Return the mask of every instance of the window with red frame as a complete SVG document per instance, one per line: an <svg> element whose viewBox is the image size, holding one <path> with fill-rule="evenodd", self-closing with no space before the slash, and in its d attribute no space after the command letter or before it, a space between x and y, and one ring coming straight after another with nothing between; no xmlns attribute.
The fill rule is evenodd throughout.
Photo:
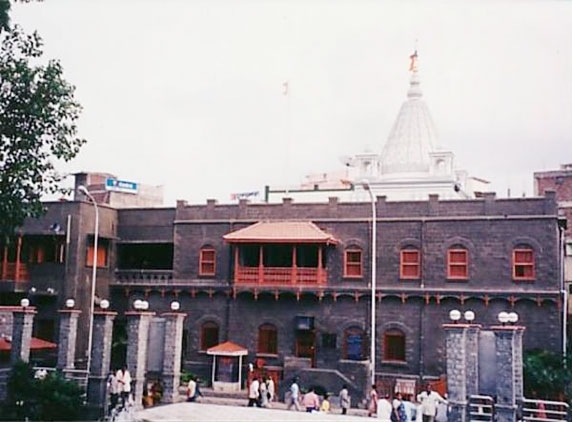
<svg viewBox="0 0 572 422"><path fill-rule="evenodd" d="M535 275L534 256L534 251L530 248L519 248L513 250L513 279L518 280L529 280L534 279Z"/></svg>
<svg viewBox="0 0 572 422"><path fill-rule="evenodd" d="M383 352L383 360L387 361L406 362L406 351L405 336L403 332L397 329L392 329L385 332L383 338L384 347Z"/></svg>
<svg viewBox="0 0 572 422"><path fill-rule="evenodd" d="M344 277L353 278L359 278L363 276L362 251L359 249L348 249L345 251L344 262Z"/></svg>
<svg viewBox="0 0 572 422"><path fill-rule="evenodd" d="M271 354L278 354L277 347L277 330L275 326L271 324L264 324L259 327L258 334L258 353Z"/></svg>
<svg viewBox="0 0 572 422"><path fill-rule="evenodd" d="M404 249L400 251L400 279L416 279L420 278L420 251L416 249Z"/></svg>
<svg viewBox="0 0 572 422"><path fill-rule="evenodd" d="M206 322L201 325L200 342L200 350L204 351L214 346L218 345L219 341L219 326L214 322Z"/></svg>
<svg viewBox="0 0 572 422"><path fill-rule="evenodd" d="M215 275L216 263L216 253L215 249L211 248L204 248L200 250L199 275L204 276L210 276Z"/></svg>
<svg viewBox="0 0 572 422"><path fill-rule="evenodd" d="M468 279L468 250L459 248L448 249L447 279Z"/></svg>

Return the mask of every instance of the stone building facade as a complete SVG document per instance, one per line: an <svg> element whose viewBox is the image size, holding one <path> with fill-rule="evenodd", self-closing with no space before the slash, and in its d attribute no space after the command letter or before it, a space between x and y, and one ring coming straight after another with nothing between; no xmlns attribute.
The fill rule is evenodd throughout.
<svg viewBox="0 0 572 422"><path fill-rule="evenodd" d="M127 315L136 299L148 299L151 312L169 313L172 300L178 300L185 316L183 328L183 367L209 381L213 362L206 349L229 340L249 350L247 362L264 366L286 385L290 376L298 375L305 386L311 382L333 392L347 382L357 398L369 385L369 356L371 332L371 203L341 202L335 198L323 203L295 203L287 199L280 204L251 204L244 200L229 206L210 201L205 205L190 205L180 200L174 208L146 208L116 209L100 205L99 252L90 251L94 229L94 206L84 201L46 203L47 213L42 219L27 221L18 238L4 254L0 297L4 305L14 304L27 295L43 323L34 325L35 335L56 342L59 312L67 298L73 297L81 312L76 357L80 362L86 353L92 262L98 262L96 300L109 297L117 326L127 326ZM516 310L527 329L523 339L524 349L541 348L557 351L562 349L562 303L560 257L561 220L553 191L540 198L497 199L493 193L474 200L441 200L434 194L426 201L392 202L378 196L376 206L376 377L380 382L397 378L419 381L437 378L446 373L444 324L451 309L474 310L479 323L491 325L501 310ZM48 229L56 221L62 230L55 234ZM20 272L14 273L16 255Z"/></svg>

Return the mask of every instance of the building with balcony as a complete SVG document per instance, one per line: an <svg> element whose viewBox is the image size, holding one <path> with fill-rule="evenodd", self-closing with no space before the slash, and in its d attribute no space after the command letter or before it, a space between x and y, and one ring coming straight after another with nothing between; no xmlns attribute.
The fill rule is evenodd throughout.
<svg viewBox="0 0 572 422"><path fill-rule="evenodd" d="M292 376L299 376L303 387L317 385L336 392L343 382L349 385L355 399L368 390L371 329L372 211L370 202L343 202L331 197L327 202L297 203L288 198L277 204L251 203L219 204L211 199L203 206L178 201L175 208L116 208L100 203L99 247L94 251L94 205L79 197L76 201L46 203L47 212L43 218L27 221L3 255L0 301L5 305L13 305L26 295L39 310L33 336L54 342L57 338L58 313L67 298L73 297L82 311L77 353L78 367L83 359L87 340L92 265L97 265L96 302L107 297L117 312L116 335L121 336L126 314L136 299L148 299L152 312L168 312L171 301L178 300L185 315L183 343L183 367L208 380L211 376L212 358L206 350L227 340L248 350L243 374L251 363L272 374L285 387ZM562 222L554 193L546 190L543 197L498 199L491 193L477 199L442 200L434 194L425 201L388 201L384 196L376 197L376 247L376 379L383 388L392 388L395 379L408 380L419 386L422 380L436 380L445 373L444 334L440 328L451 309L474 310L477 323L492 325L501 310L515 310L526 328L523 347L561 351L563 346L561 243ZM121 351L114 351L115 365L121 358Z"/></svg>

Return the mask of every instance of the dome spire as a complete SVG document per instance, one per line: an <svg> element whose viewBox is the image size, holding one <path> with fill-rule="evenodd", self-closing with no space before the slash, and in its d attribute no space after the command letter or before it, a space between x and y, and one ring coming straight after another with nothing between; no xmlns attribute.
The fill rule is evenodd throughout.
<svg viewBox="0 0 572 422"><path fill-rule="evenodd" d="M420 98L422 97L422 92L420 88L420 83L418 73L418 54L416 48L414 52L410 57L410 64L409 71L411 72L410 87L406 96L411 99Z"/></svg>

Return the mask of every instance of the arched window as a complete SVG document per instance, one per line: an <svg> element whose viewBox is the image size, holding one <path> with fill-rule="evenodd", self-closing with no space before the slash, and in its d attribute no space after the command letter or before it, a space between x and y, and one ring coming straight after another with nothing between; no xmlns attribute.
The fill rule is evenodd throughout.
<svg viewBox="0 0 572 422"><path fill-rule="evenodd" d="M214 276L216 268L216 252L214 248L210 247L204 247L200 249L199 264L199 275L204 276Z"/></svg>
<svg viewBox="0 0 572 422"><path fill-rule="evenodd" d="M419 279L421 275L421 270L420 266L421 260L420 251L415 248L405 248L400 251L400 279Z"/></svg>
<svg viewBox="0 0 572 422"><path fill-rule="evenodd" d="M533 249L527 246L518 247L513 250L513 280L533 280L535 277L535 264L534 253Z"/></svg>
<svg viewBox="0 0 572 422"><path fill-rule="evenodd" d="M358 248L353 247L345 250L344 257L344 277L349 278L359 278L363 277L363 257L362 250Z"/></svg>
<svg viewBox="0 0 572 422"><path fill-rule="evenodd" d="M348 329L344 331L344 346L343 353L344 359L353 360L364 360L364 350L363 346L364 340L364 333L362 329L357 327L353 327Z"/></svg>
<svg viewBox="0 0 572 422"><path fill-rule="evenodd" d="M447 278L450 279L464 280L469 278L469 263L468 250L461 246L456 246L451 248L447 252Z"/></svg>
<svg viewBox="0 0 572 422"><path fill-rule="evenodd" d="M390 329L385 332L383 338L383 361L391 361L406 362L405 335L402 331L397 329Z"/></svg>
<svg viewBox="0 0 572 422"><path fill-rule="evenodd" d="M201 328L200 337L200 350L204 351L214 346L218 345L219 341L219 326L215 322L209 321L202 324Z"/></svg>
<svg viewBox="0 0 572 422"><path fill-rule="evenodd" d="M278 354L277 343L277 330L275 326L271 324L264 324L259 327L258 332L258 353L271 354Z"/></svg>

